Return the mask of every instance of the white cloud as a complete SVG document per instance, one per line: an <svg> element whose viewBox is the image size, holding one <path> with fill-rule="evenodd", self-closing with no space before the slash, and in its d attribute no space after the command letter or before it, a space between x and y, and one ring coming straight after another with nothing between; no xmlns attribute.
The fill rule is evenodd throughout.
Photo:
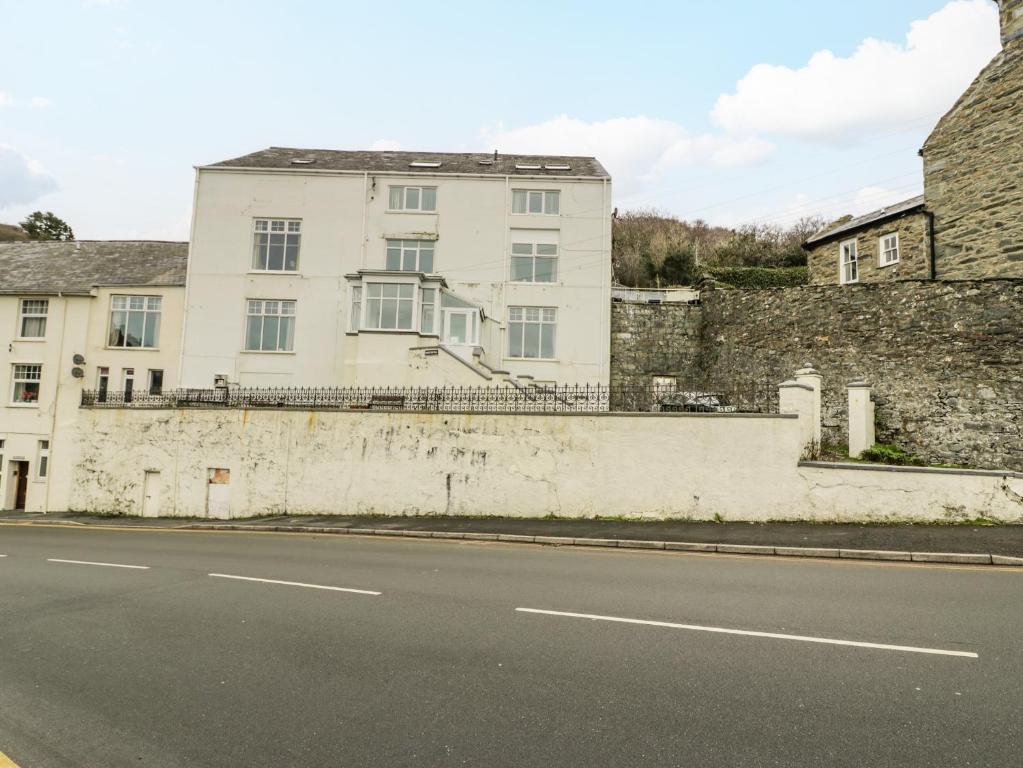
<svg viewBox="0 0 1023 768"><path fill-rule="evenodd" d="M369 150L372 151L398 151L402 150L402 144L396 140L386 139L378 139L371 144Z"/></svg>
<svg viewBox="0 0 1023 768"><path fill-rule="evenodd" d="M14 103L12 97L6 92L0 90L0 107L9 106Z"/></svg>
<svg viewBox="0 0 1023 768"><path fill-rule="evenodd" d="M499 125L482 129L481 140L487 149L496 149L503 153L589 155L597 157L607 168L615 180L619 195L634 192L665 172L680 167L702 164L723 167L747 166L761 161L773 151L773 145L759 138L704 134L693 137L677 122L640 116L612 118L604 121L588 122L561 115L542 123L513 129Z"/></svg>
<svg viewBox="0 0 1023 768"><path fill-rule="evenodd" d="M712 113L714 120L732 135L770 134L825 142L843 142L864 134L890 130L935 120L948 109L1000 47L997 6L987 0L955 0L925 19L913 22L903 44L868 37L851 56L843 58L825 49L814 54L805 66L798 69L767 64L755 65L738 83L734 93L720 95Z"/></svg>
<svg viewBox="0 0 1023 768"><path fill-rule="evenodd" d="M35 162L8 145L0 144L0 209L15 205L32 203L38 198L57 189L56 180Z"/></svg>
<svg viewBox="0 0 1023 768"><path fill-rule="evenodd" d="M30 105L33 108L45 108L53 105L52 100L46 97L36 96L31 98Z"/></svg>

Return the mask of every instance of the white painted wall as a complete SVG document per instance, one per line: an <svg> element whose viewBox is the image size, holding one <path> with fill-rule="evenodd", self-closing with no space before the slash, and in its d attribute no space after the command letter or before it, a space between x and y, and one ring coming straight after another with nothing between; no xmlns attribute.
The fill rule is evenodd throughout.
<svg viewBox="0 0 1023 768"><path fill-rule="evenodd" d="M209 467L230 469L229 509L233 517L274 514L411 514L500 515L516 517L622 515L634 517L746 520L941 520L986 517L1007 522L1023 522L1023 476L931 470L912 472L798 466L802 440L799 417L707 414L502 415L276 410L82 410L78 426L73 478L64 501L73 510L140 514L145 471L161 471L164 514L205 516Z"/></svg>
<svg viewBox="0 0 1023 768"><path fill-rule="evenodd" d="M297 169L280 171L200 168L197 174L182 377L184 387L210 387L215 374L225 373L233 380L249 386L330 386L364 383L379 377L351 347L363 346L361 336L349 336L350 290L344 275L363 269L384 269L387 238L436 238L435 272L443 276L452 292L479 305L491 320L484 335L485 359L493 367L560 383L607 383L609 377L610 225L610 183L600 179L542 179L490 177L342 173ZM558 308L556 361L508 360L504 327L508 305L551 306ZM245 301L250 298L297 300L294 351L288 354L244 351ZM298 274L267 274L250 271L255 217L302 219L302 236ZM518 229L557 229L560 242L559 282L551 284L509 283L511 231ZM387 186L402 183L437 186L437 212L420 214L387 212ZM560 189L560 216L511 215L511 189ZM435 337L391 332L403 349L437 341Z"/></svg>
<svg viewBox="0 0 1023 768"><path fill-rule="evenodd" d="M125 287L96 289L92 295L0 296L0 437L4 442L2 468L0 472L0 508L10 508L14 502L10 461L28 460L30 475L27 491L26 510L43 511L66 508L66 502L53 506L53 490L58 484L65 499L71 472L67 460L69 442L78 418L82 389L95 389L97 368L104 366L110 368L112 391L121 389L120 383L124 368L135 368L137 391L146 389L149 369L164 369L164 388L177 386L184 299L184 287ZM158 349L112 348L107 346L111 294L162 296L162 313ZM11 405L13 364L36 363L43 365L38 405ZM23 298L47 298L49 303L45 337L41 339L18 339L19 300ZM49 478L38 478L39 440L49 440ZM84 356L84 379L72 377L74 355Z"/></svg>

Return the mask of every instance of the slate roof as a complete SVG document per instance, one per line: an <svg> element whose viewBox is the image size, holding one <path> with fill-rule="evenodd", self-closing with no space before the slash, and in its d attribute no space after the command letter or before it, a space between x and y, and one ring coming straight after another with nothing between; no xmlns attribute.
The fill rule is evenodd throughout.
<svg viewBox="0 0 1023 768"><path fill-rule="evenodd" d="M920 195L861 216L850 219L837 225L830 225L808 239L803 245L810 246L820 244L856 230L910 213L916 212L924 207L924 196Z"/></svg>
<svg viewBox="0 0 1023 768"><path fill-rule="evenodd" d="M272 147L213 164L205 168L230 168L307 169L435 175L448 174L551 176L610 178L608 173L597 159L592 157L556 155L528 155L498 154L496 160L493 153L459 153L392 151L352 151ZM412 162L441 163L438 167L411 167ZM569 166L569 170L559 170L549 166ZM540 168L523 168L515 166L540 166Z"/></svg>
<svg viewBox="0 0 1023 768"><path fill-rule="evenodd" d="M24 242L0 243L0 294L88 294L95 286L185 286L188 249L188 242L144 241L31 241Z"/></svg>

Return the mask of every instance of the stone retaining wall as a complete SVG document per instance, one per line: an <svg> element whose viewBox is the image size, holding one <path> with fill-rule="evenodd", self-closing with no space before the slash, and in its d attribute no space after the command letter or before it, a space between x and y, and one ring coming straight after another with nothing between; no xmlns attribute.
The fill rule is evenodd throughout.
<svg viewBox="0 0 1023 768"><path fill-rule="evenodd" d="M705 290L702 306L614 305L612 316L611 384L644 384L651 375L693 368L705 379L725 388L755 389L760 399L777 398L777 385L808 361L823 373L823 441L843 445L847 442L847 381L861 376L871 382L877 406L877 440L895 443L931 463L1023 471L1023 279L972 281L912 281L844 286L812 286L754 291Z"/></svg>

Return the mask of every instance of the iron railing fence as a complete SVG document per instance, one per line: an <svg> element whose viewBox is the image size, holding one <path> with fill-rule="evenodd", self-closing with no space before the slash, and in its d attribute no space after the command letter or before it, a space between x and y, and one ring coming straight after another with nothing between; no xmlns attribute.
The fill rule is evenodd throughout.
<svg viewBox="0 0 1023 768"><path fill-rule="evenodd" d="M560 413L598 412L673 412L762 413L776 410L777 406L766 400L758 402L753 389L740 392L688 383L672 386L618 386L590 385L463 387L326 387L178 389L159 392L86 390L82 395L81 406L87 408L177 409L182 408L221 408L244 409L278 408L417 411L425 412Z"/></svg>

